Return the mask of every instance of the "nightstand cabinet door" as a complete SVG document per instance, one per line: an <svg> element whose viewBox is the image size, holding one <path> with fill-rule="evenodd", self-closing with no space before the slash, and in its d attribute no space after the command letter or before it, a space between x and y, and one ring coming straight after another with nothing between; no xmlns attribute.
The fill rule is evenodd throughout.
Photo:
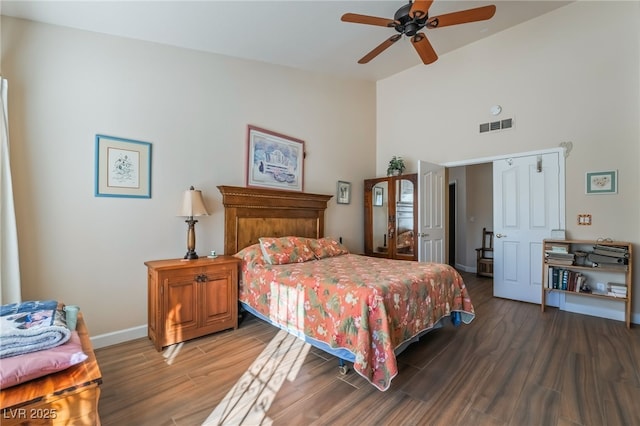
<svg viewBox="0 0 640 426"><path fill-rule="evenodd" d="M220 256L216 259L204 258L187 261L181 259L144 262L148 269L148 335L158 351L169 345L238 326L237 306L237 293L238 271L240 260L230 256Z"/></svg>
<svg viewBox="0 0 640 426"><path fill-rule="evenodd" d="M227 267L205 271L206 280L200 285L200 299L201 327L211 327L215 329L237 328L237 265L227 265Z"/></svg>
<svg viewBox="0 0 640 426"><path fill-rule="evenodd" d="M160 293L164 295L161 299L162 306L161 311L161 316L164 320L164 326L162 326L164 333L163 346L172 344L195 337L199 326L197 313L199 284L195 278L202 273L199 267L181 270L168 271L163 274L162 285Z"/></svg>

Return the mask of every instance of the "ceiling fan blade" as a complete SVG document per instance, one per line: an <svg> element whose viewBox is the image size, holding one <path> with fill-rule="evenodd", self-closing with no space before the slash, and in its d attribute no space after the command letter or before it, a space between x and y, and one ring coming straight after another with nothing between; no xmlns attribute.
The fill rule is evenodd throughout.
<svg viewBox="0 0 640 426"><path fill-rule="evenodd" d="M426 16L430 7L434 0L414 0L409 13L409 16L414 17L422 18Z"/></svg>
<svg viewBox="0 0 640 426"><path fill-rule="evenodd" d="M386 40L371 51L358 61L359 64L366 64L392 45L402 37L401 34L395 34Z"/></svg>
<svg viewBox="0 0 640 426"><path fill-rule="evenodd" d="M424 33L417 33L411 40L414 47L422 60L424 64L429 64L435 62L438 58L436 53L431 44Z"/></svg>
<svg viewBox="0 0 640 426"><path fill-rule="evenodd" d="M437 28L465 23L487 20L494 16L496 9L495 5L486 6L450 13L430 18L427 24L428 29Z"/></svg>
<svg viewBox="0 0 640 426"><path fill-rule="evenodd" d="M395 23L393 19L382 18L371 16L357 14L351 13L345 13L341 18L342 22L358 23L363 24L380 26L387 27L394 27Z"/></svg>

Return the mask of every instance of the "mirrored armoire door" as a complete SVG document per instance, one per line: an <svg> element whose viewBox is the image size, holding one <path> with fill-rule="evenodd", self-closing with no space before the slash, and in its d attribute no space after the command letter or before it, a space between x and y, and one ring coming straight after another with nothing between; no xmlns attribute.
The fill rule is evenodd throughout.
<svg viewBox="0 0 640 426"><path fill-rule="evenodd" d="M417 215L417 174L402 175L370 179L365 180L364 188L365 214L365 254L370 256L409 260L417 260Z"/></svg>

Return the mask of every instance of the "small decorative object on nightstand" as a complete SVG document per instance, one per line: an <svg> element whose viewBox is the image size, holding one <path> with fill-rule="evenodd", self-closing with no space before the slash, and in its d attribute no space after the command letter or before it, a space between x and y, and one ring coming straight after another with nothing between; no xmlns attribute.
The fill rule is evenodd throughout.
<svg viewBox="0 0 640 426"><path fill-rule="evenodd" d="M181 259L158 260L144 262L148 269L148 335L159 352L163 347L219 331L238 327L238 271L241 260L233 256L219 255L215 258L204 257L188 261Z"/></svg>

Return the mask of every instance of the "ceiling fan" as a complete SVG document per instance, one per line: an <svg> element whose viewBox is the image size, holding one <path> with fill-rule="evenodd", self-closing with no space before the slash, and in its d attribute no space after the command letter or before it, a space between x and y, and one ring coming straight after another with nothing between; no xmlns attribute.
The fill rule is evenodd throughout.
<svg viewBox="0 0 640 426"><path fill-rule="evenodd" d="M396 12L393 19L376 17L351 13L344 14L340 19L344 22L366 24L394 28L397 33L390 37L359 60L359 64L366 64L392 45L404 35L410 37L413 45L425 65L437 61L438 56L424 33L419 31L425 28L432 29L465 23L487 20L494 16L496 9L496 5L491 5L449 13L429 18L428 11L434 0L415 0L403 6Z"/></svg>

